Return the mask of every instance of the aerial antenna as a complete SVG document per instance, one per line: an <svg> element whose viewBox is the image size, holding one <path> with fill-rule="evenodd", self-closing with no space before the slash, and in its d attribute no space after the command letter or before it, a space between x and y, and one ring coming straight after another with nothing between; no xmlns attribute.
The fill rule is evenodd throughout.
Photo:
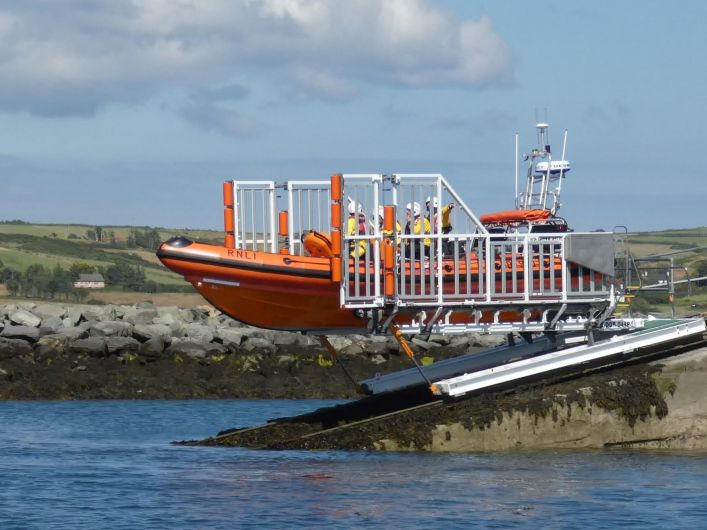
<svg viewBox="0 0 707 530"><path fill-rule="evenodd" d="M517 131L515 134L515 207L517 210L519 206L518 195L518 188L519 166L519 134Z"/></svg>
<svg viewBox="0 0 707 530"><path fill-rule="evenodd" d="M568 167L563 164L560 170L559 178L555 196L555 204L553 204L552 212L554 216L559 209L561 205L559 201L559 197L561 192L562 182L563 181L565 172ZM563 162L567 161L565 157L566 153L567 138L568 132L566 128L564 131L564 135L562 153L561 161Z"/></svg>

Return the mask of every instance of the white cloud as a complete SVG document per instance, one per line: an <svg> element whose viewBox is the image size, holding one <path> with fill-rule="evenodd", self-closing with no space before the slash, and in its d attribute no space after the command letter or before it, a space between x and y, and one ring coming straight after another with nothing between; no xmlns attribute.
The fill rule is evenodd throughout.
<svg viewBox="0 0 707 530"><path fill-rule="evenodd" d="M359 0L351 3L332 0L128 0L104 2L81 0L17 0L0 6L0 110L25 111L42 115L89 115L112 103L143 101L166 90L180 89L192 92L246 78L276 81L285 94L336 101L351 99L371 84L414 87L458 86L471 88L509 81L513 73L510 49L493 28L490 19L462 20L424 0Z"/></svg>

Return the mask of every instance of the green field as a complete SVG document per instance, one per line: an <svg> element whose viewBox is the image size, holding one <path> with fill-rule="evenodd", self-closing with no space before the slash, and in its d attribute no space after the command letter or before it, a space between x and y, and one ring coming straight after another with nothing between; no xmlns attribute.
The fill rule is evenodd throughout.
<svg viewBox="0 0 707 530"><path fill-rule="evenodd" d="M694 276L700 262L707 258L707 226L699 228L653 232L633 233L629 234L629 244L632 254L637 257L663 255L668 258L672 257L676 266L686 266Z"/></svg>
<svg viewBox="0 0 707 530"><path fill-rule="evenodd" d="M155 282L161 292L180 291L188 288L182 277L166 269L156 257L154 250L139 248L127 248L126 240L133 227L102 227L104 234L112 233L115 237L102 242L88 239L85 231L96 228L84 225L41 225L0 223L0 260L2 267L10 269L16 273L24 273L32 264L40 264L51 270L58 265L68 270L73 264L80 263L106 270L110 266L140 267L144 271L146 280ZM161 241L180 233L194 239L212 241L220 241L222 237L219 232L200 230L170 230L158 229ZM78 234L83 234L81 238L77 238Z"/></svg>

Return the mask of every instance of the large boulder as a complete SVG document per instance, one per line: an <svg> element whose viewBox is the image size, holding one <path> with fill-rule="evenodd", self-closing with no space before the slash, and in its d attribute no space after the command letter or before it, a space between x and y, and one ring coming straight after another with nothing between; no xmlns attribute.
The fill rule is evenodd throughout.
<svg viewBox="0 0 707 530"><path fill-rule="evenodd" d="M64 324L67 328L69 327L78 325L82 319L83 315L82 307L78 306L70 306L67 311L66 316L64 319Z"/></svg>
<svg viewBox="0 0 707 530"><path fill-rule="evenodd" d="M157 313L157 316L153 318L153 323L158 324L162 324L170 326L182 325L183 323L180 312L181 311L178 307L174 306L169 306L165 307L159 307L156 309Z"/></svg>
<svg viewBox="0 0 707 530"><path fill-rule="evenodd" d="M137 352L140 348L140 343L135 339L131 337L121 336L106 336L105 341L106 349L109 354L118 354L124 352Z"/></svg>
<svg viewBox="0 0 707 530"><path fill-rule="evenodd" d="M274 353L277 349L276 346L266 339L262 338L254 337L248 337L248 339L243 343L242 348L247 352L251 352L255 351L262 352L266 351L270 353Z"/></svg>
<svg viewBox="0 0 707 530"><path fill-rule="evenodd" d="M19 325L21 326L5 326L0 334L0 337L11 339L19 339L31 342L36 342L39 338L39 329L31 326Z"/></svg>
<svg viewBox="0 0 707 530"><path fill-rule="evenodd" d="M386 341L377 341L373 342L369 342L362 345L363 351L371 357L378 355L383 355L388 353L388 346Z"/></svg>
<svg viewBox="0 0 707 530"><path fill-rule="evenodd" d="M337 336L328 336L327 338L331 345L338 351L339 351L353 344L353 340L346 336L341 336L335 335Z"/></svg>
<svg viewBox="0 0 707 530"><path fill-rule="evenodd" d="M87 338L89 335L89 328L90 326L85 323L81 323L79 326L66 328L58 331L57 334L61 335L72 341L74 340Z"/></svg>
<svg viewBox="0 0 707 530"><path fill-rule="evenodd" d="M157 315L157 311L153 308L141 308L128 306L124 308L123 320L134 325L142 325L151 324Z"/></svg>
<svg viewBox="0 0 707 530"><path fill-rule="evenodd" d="M5 305L0 305L0 320L6 320L11 313L17 310L17 306L14 304L3 304Z"/></svg>
<svg viewBox="0 0 707 530"><path fill-rule="evenodd" d="M502 335L497 335L486 334L482 335L478 335L475 340L470 340L470 345L478 347L494 347L502 345L506 343L506 337Z"/></svg>
<svg viewBox="0 0 707 530"><path fill-rule="evenodd" d="M339 351L339 355L344 358L348 358L355 357L359 356L363 354L363 349L360 345L356 344L351 344L347 346Z"/></svg>
<svg viewBox="0 0 707 530"><path fill-rule="evenodd" d="M207 352L207 346L204 344L192 341L179 340L175 340L166 348L165 353L170 355L177 354L184 354L193 359L202 359L206 358Z"/></svg>
<svg viewBox="0 0 707 530"><path fill-rule="evenodd" d="M296 346L303 348L307 348L312 346L321 345L321 343L318 338L308 335L304 335L296 334Z"/></svg>
<svg viewBox="0 0 707 530"><path fill-rule="evenodd" d="M97 306L86 305L82 307L82 315L85 320L90 321L111 321L116 319L116 310L113 305Z"/></svg>
<svg viewBox="0 0 707 530"><path fill-rule="evenodd" d="M64 334L52 334L40 337L40 338L34 346L35 358L39 361L43 361L45 358L54 356L65 352L70 341Z"/></svg>
<svg viewBox="0 0 707 530"><path fill-rule="evenodd" d="M454 348L458 348L467 347L469 344L469 338L465 335L456 335L451 337L449 345Z"/></svg>
<svg viewBox="0 0 707 530"><path fill-rule="evenodd" d="M104 337L91 337L84 339L79 339L75 340L70 343L70 349L75 352L80 353L84 353L94 357L101 357L105 356L106 350L106 343Z"/></svg>
<svg viewBox="0 0 707 530"><path fill-rule="evenodd" d="M98 322L92 325L90 329L90 335L100 337L111 337L115 336L124 337L129 337L133 331L133 326L129 322L115 321L108 321L104 322Z"/></svg>
<svg viewBox="0 0 707 530"><path fill-rule="evenodd" d="M179 315L182 321L186 323L192 323L201 320L200 318L196 317L195 312L190 309L182 309L179 311Z"/></svg>
<svg viewBox="0 0 707 530"><path fill-rule="evenodd" d="M16 306L20 309L22 309L30 312L38 305L32 302L24 301L18 301Z"/></svg>
<svg viewBox="0 0 707 530"><path fill-rule="evenodd" d="M169 326L161 324L151 324L147 325L136 325L133 329L133 335L138 341L145 342L157 337L164 342L170 342L172 337L172 331Z"/></svg>
<svg viewBox="0 0 707 530"><path fill-rule="evenodd" d="M185 323L181 319L178 313L165 313L159 316L158 316L153 319L153 325L160 325L167 326L170 330L170 337L180 337L184 335Z"/></svg>
<svg viewBox="0 0 707 530"><path fill-rule="evenodd" d="M199 342L206 343L213 341L214 337L213 330L209 327L205 325L195 323L191 323L186 326L186 335L187 337Z"/></svg>
<svg viewBox="0 0 707 530"><path fill-rule="evenodd" d="M42 319L28 311L23 309L18 309L9 314L9 320L15 324L21 326L38 327L40 324Z"/></svg>
<svg viewBox="0 0 707 530"><path fill-rule="evenodd" d="M40 335L52 334L57 333L64 330L64 325L62 319L59 317L50 315L50 316L43 317L40 327Z"/></svg>
<svg viewBox="0 0 707 530"><path fill-rule="evenodd" d="M238 329L245 336L249 338L259 338L264 339L272 343L275 336L278 332L247 326Z"/></svg>
<svg viewBox="0 0 707 530"><path fill-rule="evenodd" d="M451 341L451 339L449 336L441 334L430 334L428 338L428 342L433 342L439 344L443 346L449 345Z"/></svg>
<svg viewBox="0 0 707 530"><path fill-rule="evenodd" d="M277 346L288 346L297 344L298 335L296 333L288 332L276 332L272 340L273 344Z"/></svg>
<svg viewBox="0 0 707 530"><path fill-rule="evenodd" d="M421 339L417 337L413 337L411 342L423 350L428 351L432 349L441 347L441 344L431 341L426 341Z"/></svg>
<svg viewBox="0 0 707 530"><path fill-rule="evenodd" d="M49 317L53 317L58 319L62 319L66 315L67 311L65 307L61 305L57 304L41 304L37 306L32 310L33 314L41 318L43 321Z"/></svg>
<svg viewBox="0 0 707 530"><path fill-rule="evenodd" d="M149 360L154 360L159 358L163 354L165 347L165 343L163 339L159 336L154 336L149 339L140 345L139 350L139 355Z"/></svg>
<svg viewBox="0 0 707 530"><path fill-rule="evenodd" d="M221 341L226 347L233 346L239 346L242 342L244 338L244 334L240 331L236 329L228 328L217 328L215 334L217 339Z"/></svg>

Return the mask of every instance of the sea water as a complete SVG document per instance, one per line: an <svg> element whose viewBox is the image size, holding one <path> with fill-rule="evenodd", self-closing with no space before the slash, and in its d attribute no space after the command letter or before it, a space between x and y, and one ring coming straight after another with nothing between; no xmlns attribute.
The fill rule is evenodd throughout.
<svg viewBox="0 0 707 530"><path fill-rule="evenodd" d="M302 413L336 402L223 400L219 401L146 401L0 402L0 528L132 529L151 528L186 529L229 528L578 528L707 528L707 455L612 450L589 452L541 452L490 454L424 454L349 452L264 451L234 448L187 447L172 445L172 441L207 437L224 428L254 425L276 417Z"/></svg>

